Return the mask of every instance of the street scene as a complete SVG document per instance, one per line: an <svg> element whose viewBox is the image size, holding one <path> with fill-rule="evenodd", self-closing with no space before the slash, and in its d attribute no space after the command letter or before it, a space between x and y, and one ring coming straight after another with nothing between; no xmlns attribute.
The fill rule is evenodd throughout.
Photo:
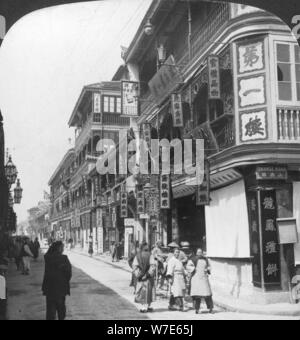
<svg viewBox="0 0 300 340"><path fill-rule="evenodd" d="M187 320L300 320L300 52L298 31L274 11L240 3L193 0L107 0L67 4L47 8L43 6L13 23L0 14L0 144L0 320ZM297 12L291 21L297 26Z"/></svg>

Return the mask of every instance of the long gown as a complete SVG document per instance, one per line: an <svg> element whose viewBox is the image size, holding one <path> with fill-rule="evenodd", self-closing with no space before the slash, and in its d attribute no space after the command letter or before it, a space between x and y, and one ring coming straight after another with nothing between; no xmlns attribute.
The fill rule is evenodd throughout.
<svg viewBox="0 0 300 340"><path fill-rule="evenodd" d="M172 277L173 281L171 287L171 293L174 297L175 298L180 297L184 297L186 292L185 271L184 267L181 261L173 256L169 261L168 263L167 272L167 276Z"/></svg>

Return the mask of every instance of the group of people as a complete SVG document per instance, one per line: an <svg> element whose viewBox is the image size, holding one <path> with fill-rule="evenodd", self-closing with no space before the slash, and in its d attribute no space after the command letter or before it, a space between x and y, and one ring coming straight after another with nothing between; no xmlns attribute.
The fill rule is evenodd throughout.
<svg viewBox="0 0 300 340"><path fill-rule="evenodd" d="M30 240L30 238L26 237L16 237L13 242L13 256L15 260L16 266L18 271L21 271L22 275L30 275L31 259L37 260L39 256L40 250L40 244L37 237L34 241Z"/></svg>
<svg viewBox="0 0 300 340"><path fill-rule="evenodd" d="M168 285L169 307L169 311L185 311L185 306L184 299L188 296L192 297L196 314L200 314L201 302L203 298L210 313L213 313L214 307L209 277L211 270L209 262L200 248L195 254L190 250L190 246L188 242L183 242L180 247L177 243L173 242L168 245L169 250L169 254L165 255L162 242L158 242L152 251L150 251L148 244L144 243L133 251L129 260L129 264L132 269L132 277L131 284L135 289L135 302L141 305L140 312L145 313L152 311L151 305L154 299L156 284L162 289L166 281Z"/></svg>

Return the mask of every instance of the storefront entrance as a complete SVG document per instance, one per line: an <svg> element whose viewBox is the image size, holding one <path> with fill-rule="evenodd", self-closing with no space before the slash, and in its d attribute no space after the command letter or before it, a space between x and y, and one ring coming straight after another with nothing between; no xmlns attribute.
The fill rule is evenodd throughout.
<svg viewBox="0 0 300 340"><path fill-rule="evenodd" d="M193 250L196 250L197 248L201 248L206 252L206 241L205 218L205 212L204 207L197 207L196 205L195 196L187 196L189 197L180 198L176 200L177 204L178 224L178 234L179 242L186 241L190 243Z"/></svg>

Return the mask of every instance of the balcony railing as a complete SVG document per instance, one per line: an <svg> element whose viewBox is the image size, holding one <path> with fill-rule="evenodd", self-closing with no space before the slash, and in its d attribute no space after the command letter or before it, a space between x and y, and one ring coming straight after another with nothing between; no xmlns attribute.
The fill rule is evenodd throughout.
<svg viewBox="0 0 300 340"><path fill-rule="evenodd" d="M300 142L300 108L278 108L277 110L278 132L278 139L281 141L295 141Z"/></svg>

